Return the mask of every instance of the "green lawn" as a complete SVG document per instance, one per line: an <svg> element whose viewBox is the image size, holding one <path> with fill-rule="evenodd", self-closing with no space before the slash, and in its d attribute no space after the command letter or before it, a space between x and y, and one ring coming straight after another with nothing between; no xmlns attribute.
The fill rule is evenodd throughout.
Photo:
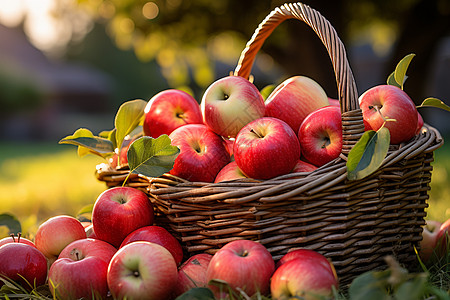
<svg viewBox="0 0 450 300"><path fill-rule="evenodd" d="M104 183L97 181L94 175L95 165L104 161L103 159L91 155L81 158L77 156L75 147L68 145L59 145L55 142L35 144L27 143L0 143L0 213L11 213L17 216L21 222L25 234L33 234L36 230L38 224L50 217L59 214L67 214L75 216L82 207L95 201L97 197L105 188ZM428 218L443 221L450 217L450 147L447 143L436 151L429 203ZM0 236L7 234L6 228L1 228Z"/></svg>

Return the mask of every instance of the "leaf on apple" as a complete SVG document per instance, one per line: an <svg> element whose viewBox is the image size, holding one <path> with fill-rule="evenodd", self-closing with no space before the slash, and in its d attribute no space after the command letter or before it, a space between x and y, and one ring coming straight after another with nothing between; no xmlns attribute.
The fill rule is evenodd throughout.
<svg viewBox="0 0 450 300"><path fill-rule="evenodd" d="M200 300L215 300L213 292L209 289L205 287L194 287L196 288L192 288L176 298L175 300L193 300L191 299Z"/></svg>
<svg viewBox="0 0 450 300"><path fill-rule="evenodd" d="M13 215L6 213L2 213L4 214L0 214L0 226L6 226L11 234L15 234L16 235L21 232L21 225L19 220Z"/></svg>
<svg viewBox="0 0 450 300"><path fill-rule="evenodd" d="M446 105L443 101L439 100L440 99L429 97L431 98L427 98L416 108L427 107L433 107L442 109L448 111L450 111L450 107Z"/></svg>
<svg viewBox="0 0 450 300"><path fill-rule="evenodd" d="M260 93L262 96L265 101L274 90L277 87L274 85L268 85L264 87L260 92Z"/></svg>
<svg viewBox="0 0 450 300"><path fill-rule="evenodd" d="M382 127L377 131L366 131L350 152L348 156L347 167L347 178L350 180L359 180L371 174L379 168L387 154L390 142L390 135L389 131L386 127Z"/></svg>
<svg viewBox="0 0 450 300"><path fill-rule="evenodd" d="M409 54L404 57L397 65L394 71L389 76L387 80L387 84L396 86L402 89L403 91L403 85L407 78L406 73L411 61L415 55L416 54Z"/></svg>
<svg viewBox="0 0 450 300"><path fill-rule="evenodd" d="M83 128L79 128L81 129L76 130L74 134L66 137L60 140L58 144L69 144L73 145L78 146L78 156L82 157L88 154L94 154L100 156L104 158L108 157L114 154L114 148L113 144L110 140L100 137L94 136L90 130Z"/></svg>
<svg viewBox="0 0 450 300"><path fill-rule="evenodd" d="M124 139L129 134L139 126L144 116L144 110L147 104L147 102L141 99L137 99L135 100L131 100L124 103L120 106L117 112L115 119L115 127L116 131L115 135L117 147L121 147Z"/></svg>
<svg viewBox="0 0 450 300"><path fill-rule="evenodd" d="M171 145L171 141L168 135L162 135L155 139L155 138L144 136L136 140L131 144L127 154L128 162L131 173L140 174L149 177L158 177L169 171L173 168L174 162L180 151L178 147Z"/></svg>

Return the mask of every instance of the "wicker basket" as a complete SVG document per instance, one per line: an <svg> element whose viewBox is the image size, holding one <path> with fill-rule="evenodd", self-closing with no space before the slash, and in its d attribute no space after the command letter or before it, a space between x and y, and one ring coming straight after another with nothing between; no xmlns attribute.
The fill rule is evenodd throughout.
<svg viewBox="0 0 450 300"><path fill-rule="evenodd" d="M189 254L204 252L212 254L228 242L239 239L251 239L264 244L276 260L294 248L306 248L316 250L332 260L342 283L346 283L363 272L385 266L384 256L393 255L402 263L407 265L416 261L415 249L421 239L432 169L433 151L442 145L443 141L438 131L427 125L409 142L391 147L381 167L374 173L360 181L347 181L346 176L346 156L364 132L362 114L359 108L357 90L344 47L330 23L314 9L300 3L289 3L273 10L259 26L243 51L234 75L248 78L255 57L265 40L280 23L287 19L297 19L303 21L313 29L326 47L334 67L341 106L344 144L340 157L313 172L284 175L270 180L261 181L244 179L218 183L191 182L166 174L158 178L147 178L133 173L126 185L141 189L148 194L157 212L156 222L170 230L181 242ZM128 169L112 170L102 165L97 168L97 179L106 182L108 187L120 185L128 174Z"/></svg>

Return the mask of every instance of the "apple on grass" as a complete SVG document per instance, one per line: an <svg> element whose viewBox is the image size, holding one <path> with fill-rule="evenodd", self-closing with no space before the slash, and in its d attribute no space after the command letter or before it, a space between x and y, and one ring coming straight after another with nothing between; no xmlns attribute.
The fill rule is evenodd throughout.
<svg viewBox="0 0 450 300"><path fill-rule="evenodd" d="M422 239L420 242L420 246L419 255L422 261L427 262L432 256L435 250L440 227L442 223L434 220L426 220L426 224L427 225L423 226Z"/></svg>
<svg viewBox="0 0 450 300"><path fill-rule="evenodd" d="M416 134L418 125L418 113L414 103L405 91L395 86L389 85L379 85L369 89L359 97L359 102L363 115L363 120L367 130L373 130L377 131L383 125L390 130L390 144L398 144L409 141ZM396 121L389 121L385 122L385 119L393 119Z"/></svg>
<svg viewBox="0 0 450 300"><path fill-rule="evenodd" d="M324 263L322 259L316 259L299 257L290 260L281 265L274 273L271 279L270 290L273 299L304 299L306 300L327 299L333 295L333 287L338 289L338 279L335 272L331 271L329 266Z"/></svg>
<svg viewBox="0 0 450 300"><path fill-rule="evenodd" d="M226 164L230 162L230 156L221 137L209 129L206 125L198 124L189 124L176 129L169 136L172 145L179 147L180 152L175 160L173 168L169 173L193 182L197 181L204 182L213 182L217 174Z"/></svg>
<svg viewBox="0 0 450 300"><path fill-rule="evenodd" d="M328 97L322 87L317 82L310 78L305 76L294 76L287 79L277 86L273 92L269 96L265 102L266 109L265 112L265 116L278 118L284 121L297 133L300 126L304 118L316 109L329 105Z"/></svg>
<svg viewBox="0 0 450 300"><path fill-rule="evenodd" d="M302 150L302 155L307 161L316 166L319 167L336 158L339 156L342 150L342 125L340 108L336 106L326 106L316 110L307 116L303 121L298 132L298 137Z"/></svg>
<svg viewBox="0 0 450 300"><path fill-rule="evenodd" d="M291 172L300 157L301 151L299 142L292 128L284 121L271 117L264 117L251 122L242 128L236 138L233 151L235 160L240 170L248 177L256 179L268 179Z"/></svg>
<svg viewBox="0 0 450 300"><path fill-rule="evenodd" d="M214 182L217 183L219 182L232 180L242 178L248 178L242 172L237 165L236 161L232 161L223 167L219 172L216 177Z"/></svg>
<svg viewBox="0 0 450 300"><path fill-rule="evenodd" d="M181 245L177 239L165 229L162 227L153 225L140 228L130 233L123 241L120 246L120 249L126 245L136 241L146 241L155 243L160 245L166 248L173 256L177 266L182 262L183 256L183 251Z"/></svg>
<svg viewBox="0 0 450 300"><path fill-rule="evenodd" d="M59 215L50 218L41 224L38 228L35 238L35 244L38 250L39 250L51 261L55 259L65 247L73 241L86 238L85 230L80 221L73 217L65 215Z"/></svg>
<svg viewBox="0 0 450 300"><path fill-rule="evenodd" d="M35 244L30 240L21 236L20 232L18 235L11 234L11 236L0 239L0 247L3 245L10 243L20 243L27 244L36 248Z"/></svg>
<svg viewBox="0 0 450 300"><path fill-rule="evenodd" d="M98 197L94 204L92 215L93 228L97 238L107 242L118 248L127 235L139 228L153 224L154 216L153 206L147 196L143 191L129 187L115 187L104 191Z"/></svg>
<svg viewBox="0 0 450 300"><path fill-rule="evenodd" d="M236 292L239 287L250 297L259 291L263 296L269 293L270 278L275 270L275 263L270 253L262 244L249 240L236 240L226 244L215 253L212 258L207 269L207 282L216 279L224 281ZM219 287L210 283L209 286L214 293L216 297L220 298L223 293L227 291L226 287Z"/></svg>
<svg viewBox="0 0 450 300"><path fill-rule="evenodd" d="M439 257L445 257L447 256L450 249L450 219L448 219L440 226L436 242L436 251Z"/></svg>
<svg viewBox="0 0 450 300"><path fill-rule="evenodd" d="M107 281L107 273L109 262L117 250L109 243L96 239L87 238L72 242L63 249L58 258L51 266L49 272L49 287L52 294L55 298L66 299L78 299L82 298L87 299L101 298L103 299L107 297L108 288Z"/></svg>
<svg viewBox="0 0 450 300"><path fill-rule="evenodd" d="M144 111L145 115L143 126L144 135L156 138L163 134L169 135L172 131L181 126L188 124L203 124L203 119L199 104L191 95L183 91L174 89L169 89L160 92L152 97L149 101Z"/></svg>
<svg viewBox="0 0 450 300"><path fill-rule="evenodd" d="M25 243L14 242L12 243L6 243L0 247L0 278L12 280L19 284L27 290L31 290L44 284L45 284L47 277L47 259L37 248ZM4 282L0 280L0 288Z"/></svg>
<svg viewBox="0 0 450 300"><path fill-rule="evenodd" d="M192 256L181 265L178 271L178 279L176 284L174 288L174 295L178 296L184 293L193 288L198 287L206 287L208 283L207 281L206 274L208 266L213 256L209 254L205 253L201 253Z"/></svg>
<svg viewBox="0 0 450 300"><path fill-rule="evenodd" d="M236 136L240 129L253 120L263 117L265 112L265 106L263 98L256 86L245 78L238 76L227 76L216 81L209 86L202 97L201 108L203 117L203 121L211 130L220 135L227 138Z"/></svg>
<svg viewBox="0 0 450 300"><path fill-rule="evenodd" d="M150 300L155 299L170 299L177 281L178 276L177 267L172 255L166 248L154 243L142 241L137 241L126 245L118 250L110 262L107 276L107 280L110 291L114 299L146 299Z"/></svg>

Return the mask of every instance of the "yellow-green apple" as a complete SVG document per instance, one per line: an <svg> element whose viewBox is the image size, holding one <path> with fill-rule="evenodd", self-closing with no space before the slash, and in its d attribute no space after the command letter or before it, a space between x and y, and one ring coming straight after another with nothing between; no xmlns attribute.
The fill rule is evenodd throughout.
<svg viewBox="0 0 450 300"><path fill-rule="evenodd" d="M306 172L311 172L317 169L318 168L314 165L300 159L299 159L291 172L291 173Z"/></svg>
<svg viewBox="0 0 450 300"><path fill-rule="evenodd" d="M298 132L298 137L302 150L302 156L310 163L319 167L339 156L342 150L342 125L340 108L336 106L326 106L316 110L307 116L302 123Z"/></svg>
<svg viewBox="0 0 450 300"><path fill-rule="evenodd" d="M363 118L366 129L377 130L383 125L390 130L390 140L391 144L398 144L410 140L416 134L418 119L417 110L414 103L405 91L395 86L389 85L379 85L366 90L359 98L359 103L363 114ZM385 119L396 119L392 121L385 122Z"/></svg>
<svg viewBox="0 0 450 300"><path fill-rule="evenodd" d="M16 282L28 290L31 290L35 287L41 286L46 283L47 275L47 261L45 256L36 248L28 244L16 242L4 244L0 248L0 278L5 277ZM3 281L0 281L0 287L3 285Z"/></svg>
<svg viewBox="0 0 450 300"><path fill-rule="evenodd" d="M420 242L420 246L419 255L422 261L426 262L430 259L434 252L436 247L438 234L439 234L439 230L442 223L434 220L426 220L426 224L423 227L422 235L422 239Z"/></svg>
<svg viewBox="0 0 450 300"><path fill-rule="evenodd" d="M168 89L158 93L151 98L144 109L145 117L143 125L143 129L144 135L156 138L163 134L169 135L172 131L181 126L188 124L203 124L203 119L199 104L191 95L183 91L175 89Z"/></svg>
<svg viewBox="0 0 450 300"><path fill-rule="evenodd" d="M123 241L120 246L120 248L132 242L139 241L146 241L155 243L160 245L166 248L173 256L177 266L182 262L183 256L183 251L181 245L177 239L170 233L164 228L156 225L152 225L139 228L129 234Z"/></svg>
<svg viewBox="0 0 450 300"><path fill-rule="evenodd" d="M264 116L265 107L263 98L256 86L245 78L238 76L227 76L212 83L207 89L202 97L201 108L204 123L213 131L218 134L225 137L235 137L241 128L250 122Z"/></svg>
<svg viewBox="0 0 450 300"><path fill-rule="evenodd" d="M331 271L329 266L324 264L324 262L320 259L303 258L299 257L288 261L277 268L272 277L270 286L271 294L273 299L290 299L295 298L309 300L327 299L333 295L333 287L338 288L339 283L335 272Z"/></svg>
<svg viewBox="0 0 450 300"><path fill-rule="evenodd" d="M448 219L440 226L439 231L437 236L436 249L437 255L440 257L444 257L447 255L450 248L450 219Z"/></svg>
<svg viewBox="0 0 450 300"><path fill-rule="evenodd" d="M242 172L237 165L236 161L232 161L223 167L219 172L216 177L214 182L217 183L219 182L232 180L242 178L247 178Z"/></svg>
<svg viewBox="0 0 450 300"><path fill-rule="evenodd" d="M63 249L58 258L51 266L48 274L50 291L55 298L62 299L105 299L108 293L107 276L108 265L116 250L111 244L97 239L86 238L72 242Z"/></svg>
<svg viewBox="0 0 450 300"><path fill-rule="evenodd" d="M317 82L310 78L305 76L294 76L287 79L277 86L273 92L269 96L265 102L266 109L265 112L265 116L274 117L284 121L297 133L303 119L313 111L321 107L329 105L328 97L322 87Z"/></svg>
<svg viewBox="0 0 450 300"><path fill-rule="evenodd" d="M233 151L235 160L240 170L248 177L256 179L268 179L273 177L291 172L300 157L301 151L299 142L292 128L285 122L279 119L271 117L264 117L253 121L242 128L236 138Z"/></svg>
<svg viewBox="0 0 450 300"><path fill-rule="evenodd" d="M216 252L211 260L207 269L207 282L216 279L226 281L233 290L240 288L250 297L259 291L262 295L267 295L269 291L270 279L275 269L275 263L270 253L262 244L249 240L236 240L226 244ZM224 290L220 287L209 284L209 286L218 299Z"/></svg>
<svg viewBox="0 0 450 300"><path fill-rule="evenodd" d="M108 271L107 278L109 288L114 299L146 299L151 300L170 299L177 281L178 275L176 263L169 251L162 246L154 243L142 241L138 241L126 245L118 250L111 260Z"/></svg>
<svg viewBox="0 0 450 300"><path fill-rule="evenodd" d="M179 147L180 152L175 160L173 168L169 173L191 181L213 182L217 174L226 164L230 162L230 156L221 137L209 129L206 125L200 124L189 124L176 129L169 136L172 145Z"/></svg>
<svg viewBox="0 0 450 300"><path fill-rule="evenodd" d="M118 248L127 235L139 228L153 224L154 214L153 207L147 196L143 191L129 187L115 187L104 191L98 197L94 204L92 215L92 219L94 231L97 238L107 242Z"/></svg>
<svg viewBox="0 0 450 300"><path fill-rule="evenodd" d="M0 239L0 247L5 244L12 243L20 243L27 244L36 248L35 244L30 240L21 236L20 232L18 235L11 234L11 236Z"/></svg>
<svg viewBox="0 0 450 300"><path fill-rule="evenodd" d="M39 250L49 259L55 259L65 247L73 241L86 238L85 230L81 222L72 216L64 215L59 215L50 218L41 224L38 228L35 238L35 244L38 250Z"/></svg>
<svg viewBox="0 0 450 300"><path fill-rule="evenodd" d="M207 281L206 274L208 266L213 256L210 254L205 253L201 253L192 256L181 265L178 271L178 279L176 284L174 288L174 295L175 297L180 295L195 287L206 287L208 283Z"/></svg>

